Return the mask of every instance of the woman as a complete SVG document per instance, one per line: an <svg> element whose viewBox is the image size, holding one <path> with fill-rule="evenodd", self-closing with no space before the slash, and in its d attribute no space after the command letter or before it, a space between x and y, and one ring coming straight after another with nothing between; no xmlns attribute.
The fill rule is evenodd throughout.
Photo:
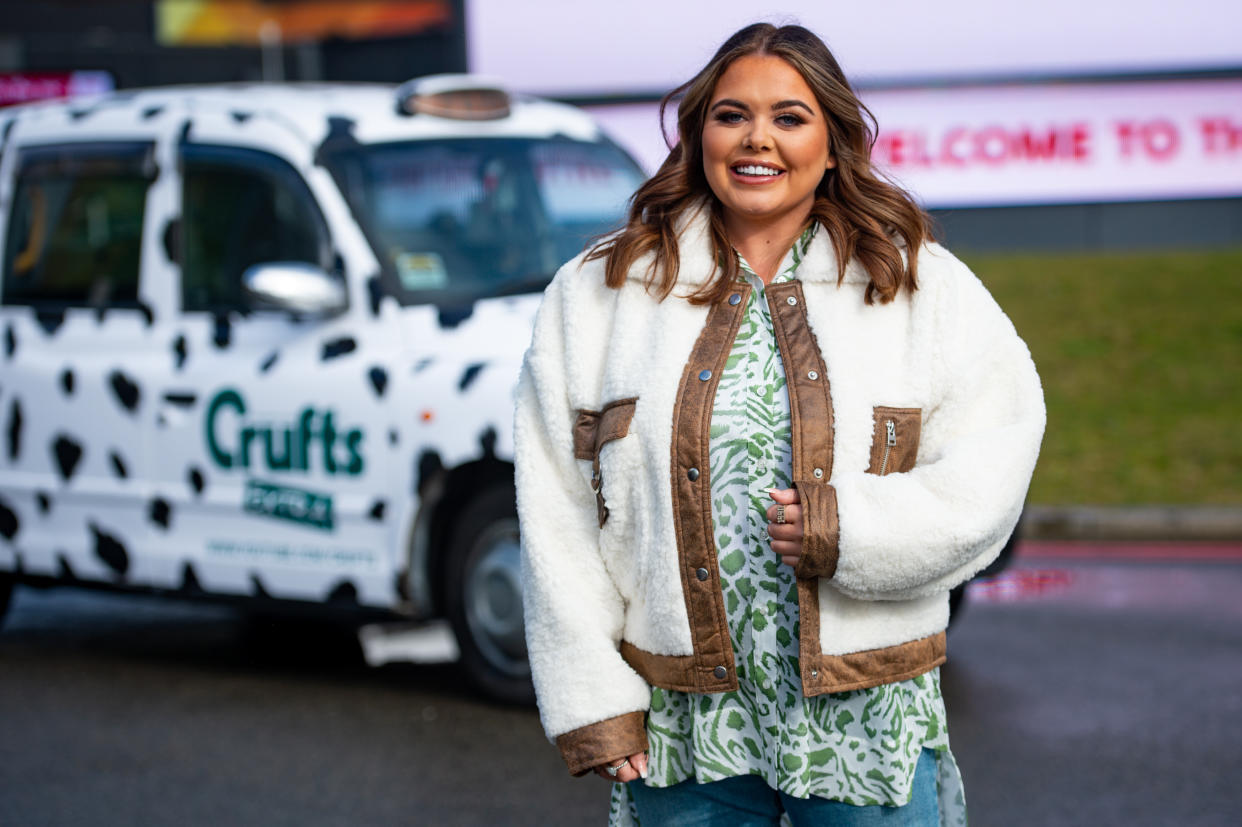
<svg viewBox="0 0 1242 827"><path fill-rule="evenodd" d="M529 653L543 724L573 772L615 779L612 822L637 818L645 825L775 823L783 813L796 824L928 824L965 822L960 783L949 749L937 669L944 659L948 591L992 560L1017 521L1042 437L1044 411L1039 381L1025 346L975 276L929 237L926 217L907 195L879 178L869 163L871 136L859 102L824 43L802 27L755 24L733 35L699 74L677 91L679 141L657 174L635 194L626 227L560 270L545 295L517 394L516 451Z"/></svg>

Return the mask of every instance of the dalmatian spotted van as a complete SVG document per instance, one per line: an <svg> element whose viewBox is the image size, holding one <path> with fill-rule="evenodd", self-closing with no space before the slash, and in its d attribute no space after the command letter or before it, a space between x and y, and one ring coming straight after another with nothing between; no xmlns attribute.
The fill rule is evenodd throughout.
<svg viewBox="0 0 1242 827"><path fill-rule="evenodd" d="M171 88L119 93L89 102L48 102L0 111L0 614L15 584L77 584L164 594L368 611L415 618L449 617L467 673L486 693L512 701L531 698L521 615L512 461L513 392L541 291L557 267L618 222L643 172L585 113L553 102L510 95L496 83L461 75L419 79L403 85L261 85Z"/></svg>

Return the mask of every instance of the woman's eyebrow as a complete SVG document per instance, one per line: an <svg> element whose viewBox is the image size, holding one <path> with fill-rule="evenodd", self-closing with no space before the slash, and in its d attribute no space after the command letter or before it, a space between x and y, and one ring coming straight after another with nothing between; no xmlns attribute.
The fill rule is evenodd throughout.
<svg viewBox="0 0 1242 827"><path fill-rule="evenodd" d="M814 110L807 104L797 99L788 99L773 104L771 108L774 111L787 108L796 107L800 107L804 109L809 113L813 115L815 114Z"/></svg>
<svg viewBox="0 0 1242 827"><path fill-rule="evenodd" d="M741 109L746 111L750 111L750 107L746 104L736 99L722 99L711 105L710 111L722 107L732 107Z"/></svg>

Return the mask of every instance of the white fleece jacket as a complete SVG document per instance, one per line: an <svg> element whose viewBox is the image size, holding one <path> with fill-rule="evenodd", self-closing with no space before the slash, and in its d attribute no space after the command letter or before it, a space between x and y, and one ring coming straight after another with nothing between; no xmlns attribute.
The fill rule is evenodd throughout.
<svg viewBox="0 0 1242 827"><path fill-rule="evenodd" d="M631 721L648 708L651 685L619 651L624 640L629 650L709 668L696 655L688 591L698 587L679 550L674 483L682 472L670 451L683 373L691 385L703 372L688 363L710 310L681 298L714 275L706 222L700 214L687 222L680 237L680 285L668 299L657 302L640 281L649 262L639 262L622 289L605 287L603 262L576 258L561 268L546 292L518 386L515 431L527 640L543 724L550 738L576 740L565 753L574 772L633 747L613 739L617 721ZM832 417L829 485L836 493L835 572L807 586L818 598L820 653L849 660L854 688L906 677L876 670L888 651L939 635L947 625L947 591L985 567L999 551L1020 515L1045 423L1042 391L1029 352L1000 308L969 269L939 245L927 244L919 253L919 289L884 305L863 302L868 275L853 261L838 286L836 256L826 231L817 234L799 270L805 317L826 369ZM625 399L636 399L628 432L597 450L608 519L599 525L590 460L575 458L574 427L580 411L597 411ZM874 470L877 406L919 410L921 433L910 470L879 476ZM715 670L716 677L732 669L731 660ZM841 682L815 691L840 691Z"/></svg>

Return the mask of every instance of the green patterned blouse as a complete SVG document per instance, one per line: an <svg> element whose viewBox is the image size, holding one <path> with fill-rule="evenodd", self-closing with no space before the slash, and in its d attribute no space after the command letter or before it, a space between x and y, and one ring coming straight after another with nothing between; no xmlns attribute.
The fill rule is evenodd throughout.
<svg viewBox="0 0 1242 827"><path fill-rule="evenodd" d="M739 254L742 275L754 288L718 387L711 425L710 461L712 502L721 582L739 682L738 691L699 695L653 688L647 726L650 743L648 785L663 788L692 778L700 784L747 773L763 777L770 787L796 797L820 796L856 805L900 805L909 801L914 768L924 746L937 752L942 825L966 824L960 777L949 749L938 669L912 679L863 690L805 698L801 692L798 652L798 602L793 572L770 550L766 513L770 488L792 488L791 423L785 377L762 281ZM773 284L792 280L818 225L813 223L786 254ZM609 824L638 824L626 784L615 784Z"/></svg>

